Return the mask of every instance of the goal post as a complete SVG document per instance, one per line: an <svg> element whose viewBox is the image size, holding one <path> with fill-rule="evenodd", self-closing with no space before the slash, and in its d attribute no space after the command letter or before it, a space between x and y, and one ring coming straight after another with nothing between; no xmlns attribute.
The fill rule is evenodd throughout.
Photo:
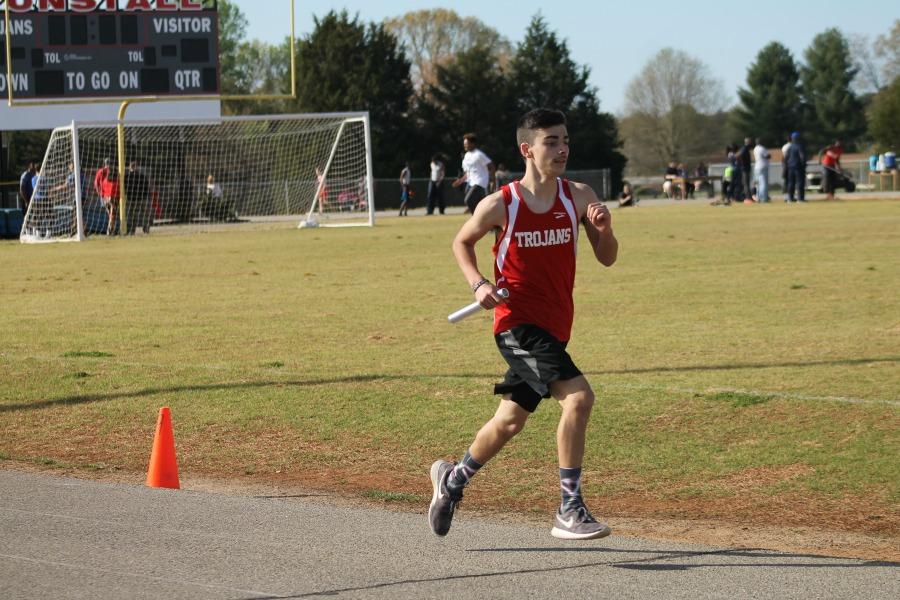
<svg viewBox="0 0 900 600"><path fill-rule="evenodd" d="M329 177L346 127L357 119L348 119L342 122L338 131L324 167L316 171L317 179L314 200L304 220L298 224L298 228L315 227L362 226L374 226L374 202L367 201L374 198L374 178L372 173L371 140L368 113L357 118L364 124L364 135L366 170L365 180L360 180L355 194L361 199L365 197L368 210L368 221L343 222L337 221L321 221L317 218L329 212L332 200L329 200ZM338 210L346 201L342 202L340 195L337 196ZM344 190L343 194L349 193Z"/></svg>
<svg viewBox="0 0 900 600"><path fill-rule="evenodd" d="M75 159L77 155L77 131L74 125L53 130L42 162L36 176L36 180L23 222L20 239L23 243L40 243L60 241L82 241L85 237L83 219L80 214L83 200L81 190L72 189L67 199L61 202L56 202L57 192L66 187L66 183L70 178L67 172L79 169Z"/></svg>
<svg viewBox="0 0 900 600"><path fill-rule="evenodd" d="M216 231L309 224L321 226L374 226L372 157L368 113L323 113L228 117L206 120L167 120L75 122L52 133L20 238L21 242L76 241L97 233L142 234L150 232L177 232ZM124 125L124 162L127 166L123 182L117 176L120 151L116 129ZM119 197L126 199L119 210Z"/></svg>

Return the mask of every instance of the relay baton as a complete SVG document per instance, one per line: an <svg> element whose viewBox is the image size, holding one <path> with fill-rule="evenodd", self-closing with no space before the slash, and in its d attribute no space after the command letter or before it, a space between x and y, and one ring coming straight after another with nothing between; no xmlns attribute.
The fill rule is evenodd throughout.
<svg viewBox="0 0 900 600"><path fill-rule="evenodd" d="M473 302L473 303L450 314L447 318L450 323L456 323L465 318L479 312L482 308L478 302ZM509 297L509 291L505 288L500 288L495 292L504 299Z"/></svg>

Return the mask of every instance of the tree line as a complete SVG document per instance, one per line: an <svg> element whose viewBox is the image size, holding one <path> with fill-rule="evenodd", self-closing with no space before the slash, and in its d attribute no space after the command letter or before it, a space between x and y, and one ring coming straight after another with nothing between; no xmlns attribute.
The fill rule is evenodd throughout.
<svg viewBox="0 0 900 600"><path fill-rule="evenodd" d="M380 23L366 23L342 10L315 17L313 30L296 41L297 99L289 101L225 101L222 109L225 114L255 114L300 112L370 111L375 177L396 177L407 160L416 176L426 176L431 156L443 156L451 176L459 168L463 133L476 132L486 153L515 172L522 166L515 142L514 123L519 114L539 105L565 110L573 136L570 169L611 168L614 189L618 189L626 164L634 174L656 173L669 160L689 162L719 157L726 146L750 136L779 147L791 131L800 130L810 151L840 136L850 150L897 150L900 139L900 19L873 43L859 36L847 38L836 28L817 34L799 62L784 45L774 41L763 48L747 70L746 84L738 90L739 104L730 108L724 87L701 61L678 49L664 48L648 61L626 88L625 108L618 118L602 110L596 89L589 85L589 68L574 61L568 47L539 14L533 17L523 39L515 45L475 17L463 17L448 9L416 10ZM290 45L287 37L278 45L247 39L247 20L235 3L219 0L221 87L222 94L286 94L290 89ZM15 132L11 137L9 163L13 170L43 155L48 132Z"/></svg>
<svg viewBox="0 0 900 600"><path fill-rule="evenodd" d="M724 88L701 61L684 52L667 47L653 57L627 87L625 113L619 121L631 172L654 172L671 160L689 163L724 154L725 145L738 143L746 137L758 138L770 147L782 145L792 131L800 131L808 150L813 152L839 138L849 150L880 152L900 149L900 59L900 18L888 33L871 42L860 36L849 38L834 27L816 35L803 54L803 62L798 62L783 44L773 41L761 49L747 71L746 84L738 90L738 105L727 109Z"/></svg>
<svg viewBox="0 0 900 600"><path fill-rule="evenodd" d="M296 43L298 92L294 101L252 102L225 102L224 111L231 113L370 111L375 176L397 177L407 160L416 176L426 177L431 156L443 156L450 176L460 167L463 134L476 132L481 147L496 164L505 164L512 172L523 168L515 140L515 123L519 115L539 105L558 108L566 112L574 139L570 169L611 168L615 186L626 166L615 117L601 110L596 90L589 85L589 68L572 60L566 41L559 38L540 15L533 17L522 41L514 46L496 31L473 17L461 17L450 9L413 11L381 23L365 23L343 11L332 11L314 19L313 31ZM228 0L219 3L223 93L283 93L289 90L289 39L276 46L245 40L246 19Z"/></svg>

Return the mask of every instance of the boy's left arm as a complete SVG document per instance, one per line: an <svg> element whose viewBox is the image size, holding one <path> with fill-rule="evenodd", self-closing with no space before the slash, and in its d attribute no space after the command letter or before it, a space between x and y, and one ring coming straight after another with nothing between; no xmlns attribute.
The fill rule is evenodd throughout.
<svg viewBox="0 0 900 600"><path fill-rule="evenodd" d="M618 251L618 242L613 232L610 213L607 207L599 201L592 189L588 186L583 184L574 184L573 195L588 238L595 256L600 263L607 267L611 266L616 262Z"/></svg>

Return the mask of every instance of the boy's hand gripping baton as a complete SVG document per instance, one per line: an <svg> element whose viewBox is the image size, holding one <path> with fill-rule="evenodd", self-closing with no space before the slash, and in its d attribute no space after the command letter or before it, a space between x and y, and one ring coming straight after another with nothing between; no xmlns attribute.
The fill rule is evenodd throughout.
<svg viewBox="0 0 900 600"><path fill-rule="evenodd" d="M465 318L480 311L482 308L478 302L473 302L473 303L450 314L447 318L450 323L456 323ZM509 291L505 288L499 288L496 293L504 299L509 297Z"/></svg>

